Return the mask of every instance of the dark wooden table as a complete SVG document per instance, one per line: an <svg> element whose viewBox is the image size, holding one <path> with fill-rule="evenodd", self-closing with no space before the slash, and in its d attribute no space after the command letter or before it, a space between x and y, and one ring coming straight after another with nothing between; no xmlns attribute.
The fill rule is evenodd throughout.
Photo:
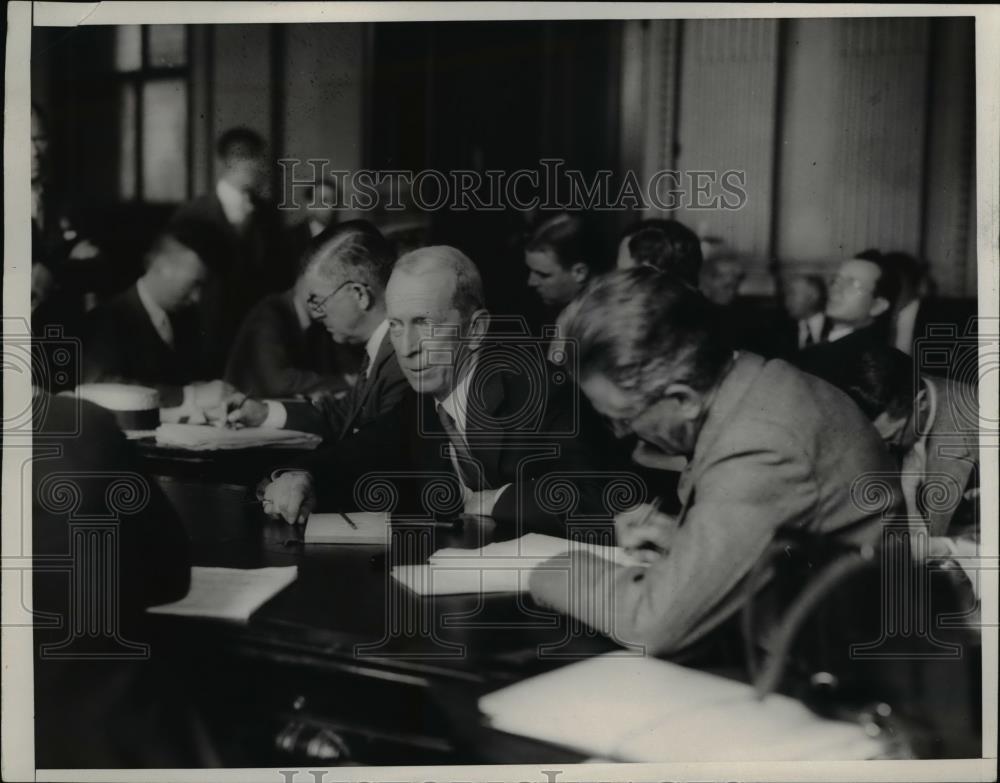
<svg viewBox="0 0 1000 783"><path fill-rule="evenodd" d="M613 649L604 637L534 605L528 595L500 594L421 598L392 579L391 564L423 562L430 553L444 546L476 547L505 536L490 519L468 518L452 528L425 523L394 521L390 546L301 544L299 530L263 516L252 488L161 477L160 482L187 524L196 565L237 567L298 566L298 579L255 613L247 625L166 616L157 619L157 650L174 657L198 690L211 725L225 727L224 758L228 766L334 763L422 764L496 762L497 748L519 748L511 758L523 763L580 760L576 753L493 732L481 724L476 704L480 695L544 670Z"/></svg>

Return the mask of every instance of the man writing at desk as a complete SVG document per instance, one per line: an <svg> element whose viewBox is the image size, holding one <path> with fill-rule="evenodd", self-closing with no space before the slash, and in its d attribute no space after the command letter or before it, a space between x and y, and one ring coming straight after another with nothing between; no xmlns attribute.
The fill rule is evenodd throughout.
<svg viewBox="0 0 1000 783"><path fill-rule="evenodd" d="M264 511L292 523L304 523L315 504L344 509L356 507L354 489L356 480L372 472L387 475L403 499L398 510L423 511L420 500L430 480L447 476L459 482L456 488L466 512L491 516L501 524L518 521L530 528L562 531L566 514L552 513L552 504L536 497L532 483L551 470L593 474L594 478L576 482L580 511L601 509L601 483L594 472L600 452L600 438L579 433L586 423L575 415L572 383L552 381L543 353L532 343L522 352L508 344L491 345L487 334L489 322L479 272L466 256L452 247L426 247L407 254L396 263L385 291L390 338L411 390L396 408L356 434L316 456L308 471L284 473L266 487L263 498Z"/></svg>
<svg viewBox="0 0 1000 783"><path fill-rule="evenodd" d="M651 268L612 272L575 301L566 323L568 336L578 341L581 387L599 412L610 418L620 434L631 432L664 452L690 458L679 484L681 510L676 520L647 507L618 517L618 543L627 547L652 546L662 554L647 567L618 567L574 553L570 568L588 578L569 580L578 593L568 594L565 566L539 569L531 577L531 593L540 603L565 611L624 643L642 643L653 653L674 652L697 639L732 613L746 597L745 577L779 532L800 531L858 544L879 542L881 510L861 509L852 500L852 485L867 474L891 475L894 466L877 433L846 394L780 360L768 361L749 352L735 353L720 334L709 303L695 291Z"/></svg>

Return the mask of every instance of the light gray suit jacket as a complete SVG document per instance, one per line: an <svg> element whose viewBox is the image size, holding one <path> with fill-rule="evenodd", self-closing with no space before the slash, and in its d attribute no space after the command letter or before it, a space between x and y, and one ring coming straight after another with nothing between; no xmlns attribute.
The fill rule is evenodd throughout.
<svg viewBox="0 0 1000 783"><path fill-rule="evenodd" d="M569 591L566 571L539 569L532 573L531 591L537 602L571 614L625 644L644 644L650 653L665 653L687 646L738 609L747 596L746 577L778 532L796 531L833 536L849 542L878 543L883 515L895 511L902 497L896 469L877 432L850 399L834 387L779 360L766 361L753 353L741 353L721 384L697 440L692 459L682 475L678 491L682 505L678 527L669 552L649 568L615 566L576 553L570 561Z"/></svg>

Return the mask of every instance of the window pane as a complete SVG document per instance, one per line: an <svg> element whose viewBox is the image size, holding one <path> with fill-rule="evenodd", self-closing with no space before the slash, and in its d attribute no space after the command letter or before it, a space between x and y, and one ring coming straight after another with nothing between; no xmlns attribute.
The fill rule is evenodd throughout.
<svg viewBox="0 0 1000 783"><path fill-rule="evenodd" d="M118 105L120 141L119 148L119 194L122 200L130 200L136 198L136 108L135 89L130 83L119 86Z"/></svg>
<svg viewBox="0 0 1000 783"><path fill-rule="evenodd" d="M148 29L148 64L159 67L180 66L186 64L186 29L184 25L150 25Z"/></svg>
<svg viewBox="0 0 1000 783"><path fill-rule="evenodd" d="M143 121L142 163L144 199L148 201L181 201L187 196L187 98L185 81L178 79L152 81L143 85L142 105Z"/></svg>
<svg viewBox="0 0 1000 783"><path fill-rule="evenodd" d="M117 27L115 31L115 66L117 71L131 71L138 70L141 65L141 28L137 25Z"/></svg>

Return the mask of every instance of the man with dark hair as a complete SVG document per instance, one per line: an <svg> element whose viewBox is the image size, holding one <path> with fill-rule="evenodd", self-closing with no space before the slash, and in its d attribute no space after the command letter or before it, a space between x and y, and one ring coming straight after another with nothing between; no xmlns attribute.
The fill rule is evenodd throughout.
<svg viewBox="0 0 1000 783"><path fill-rule="evenodd" d="M932 536L954 536L977 537L977 522L972 501L978 494L978 463L979 411L977 390L969 385L921 374L906 354L887 345L865 349L844 369L844 389L867 415L899 462L908 518L925 521ZM939 495L929 507L923 498L929 491Z"/></svg>
<svg viewBox="0 0 1000 783"><path fill-rule="evenodd" d="M259 197L267 176L264 139L248 128L232 128L221 135L216 147L219 176L213 191L181 206L171 219L170 228L186 235L209 269L200 306L204 371L215 377L221 376L237 330L252 306L267 294L288 289L296 277L294 259L284 258L279 245L279 224L276 212Z"/></svg>
<svg viewBox="0 0 1000 783"><path fill-rule="evenodd" d="M683 283L647 267L604 275L571 305L566 335L578 343L581 388L599 412L608 418L620 434L632 433L665 453L685 456L690 460L679 485L681 509L676 519L647 506L618 517L618 544L635 549L651 548L661 553L647 568L613 566L574 552L571 561L570 589L583 592L568 594L565 567L533 571L531 593L539 602L570 613L626 644L641 643L653 654L676 651L704 635L738 608L748 596L746 576L777 534L791 530L865 545L879 542L881 510L861 509L852 501L851 486L866 474L891 472L891 461L876 432L843 392L780 361L767 361L749 352L734 353L719 330L709 303Z"/></svg>
<svg viewBox="0 0 1000 783"><path fill-rule="evenodd" d="M434 511L426 504L441 493L429 491L428 487L452 486L457 511L491 516L510 533L532 528L564 534L567 509L557 510L536 492L535 481L553 471L585 476L577 484L579 514L596 514L603 508L602 485L595 472L602 451L583 417L574 416L570 384L556 379L534 343L520 346L491 341L480 273L470 259L454 247L434 246L411 251L396 263L385 293L390 338L411 390L394 410L315 458L308 472L285 473L269 484L262 499L265 512L291 523L304 522L315 504L345 510L357 507L356 481L373 472L384 475L401 498L396 511L425 515Z"/></svg>
<svg viewBox="0 0 1000 783"><path fill-rule="evenodd" d="M702 263L701 243L696 234L676 220L647 219L630 226L621 236L616 264L618 269L625 269L644 264L673 274L693 287L697 287Z"/></svg>
<svg viewBox="0 0 1000 783"><path fill-rule="evenodd" d="M352 433L396 406L408 387L389 338L389 325L386 319L385 289L395 258L390 244L374 226L366 221L356 220L330 226L313 239L303 258L304 269L298 287L303 312L297 318L321 323L335 343L363 347L364 352L357 382L346 394L335 388L312 389L307 401L256 400L248 393L233 395L226 403L227 422L231 425L282 427L321 434L330 439L338 439ZM259 350L280 351L282 346L261 346Z"/></svg>
<svg viewBox="0 0 1000 783"><path fill-rule="evenodd" d="M561 212L556 216L544 219L531 231L525 245L525 263L529 271L528 286L537 293L545 307L556 313L568 304L583 288L593 275L599 271L595 247L586 232L585 224L579 216Z"/></svg>
<svg viewBox="0 0 1000 783"><path fill-rule="evenodd" d="M758 343L760 352L771 358L783 358L792 361L799 352L820 343L825 333L826 321L825 310L827 295L826 283L820 275L810 274L793 274L785 279L782 288L782 312L762 332Z"/></svg>
<svg viewBox="0 0 1000 783"><path fill-rule="evenodd" d="M207 270L200 257L180 235L165 232L156 238L146 256L144 274L128 289L90 314L85 328L82 380L86 382L123 382L155 387L159 392L162 407L202 411L219 403L233 389L220 380L213 380L200 373L199 352L200 335L196 307L201 297Z"/></svg>
<svg viewBox="0 0 1000 783"><path fill-rule="evenodd" d="M894 267L874 251L866 251L866 258L856 257L843 261L829 284L824 341L801 352L795 362L802 368L840 386L837 376L847 364L868 347L888 344L891 314L899 294L899 279Z"/></svg>

